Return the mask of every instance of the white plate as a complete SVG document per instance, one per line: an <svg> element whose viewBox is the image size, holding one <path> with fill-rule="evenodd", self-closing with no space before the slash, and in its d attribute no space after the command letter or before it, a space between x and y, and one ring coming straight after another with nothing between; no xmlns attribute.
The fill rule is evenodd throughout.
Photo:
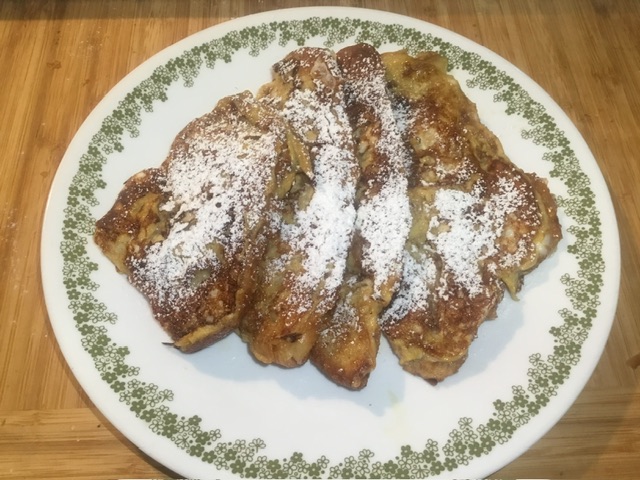
<svg viewBox="0 0 640 480"><path fill-rule="evenodd" d="M68 148L51 189L42 238L42 276L49 315L64 356L91 400L120 431L154 459L186 477L407 477L450 476L471 478L487 476L516 458L558 421L577 396L597 364L610 329L617 300L619 273L619 245L616 221L608 192L594 158L571 122L546 93L515 67L479 45L446 30L418 20L377 11L331 7L274 11L234 20L198 33L160 52L124 78L91 113ZM168 339L152 318L144 300L98 251L91 239L94 222L109 209L124 181L135 172L161 163L175 134L190 120L210 110L219 98L246 89L254 90L270 78L270 66L298 45L338 47L364 40L383 49L433 49L445 54L465 91L478 106L481 118L503 141L506 152L521 168L549 179L550 189L558 196L564 236L557 252L527 278L519 301L504 300L496 320L484 324L460 373L435 387L402 371L386 344L382 346L377 367L364 391L350 392L329 382L310 366L292 370L256 365L235 335L195 355L183 355L162 343Z"/></svg>

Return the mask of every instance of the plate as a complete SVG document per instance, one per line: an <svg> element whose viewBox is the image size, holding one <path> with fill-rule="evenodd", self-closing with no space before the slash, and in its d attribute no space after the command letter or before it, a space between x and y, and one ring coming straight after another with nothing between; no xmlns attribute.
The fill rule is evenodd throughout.
<svg viewBox="0 0 640 480"><path fill-rule="evenodd" d="M43 225L42 276L49 318L64 356L84 390L109 421L148 455L184 477L211 478L258 477L262 478L321 477L421 478L433 476L486 477L519 456L557 422L582 390L601 354L611 326L617 299L620 263L617 227L609 193L593 156L570 120L544 91L518 69L490 51L451 32L418 20L379 11L330 7L274 11L233 20L195 34L157 54L125 77L90 114L69 146L53 182ZM291 370L255 364L242 343L234 335L197 354L184 355L162 343L169 340L152 318L146 302L98 251L91 238L94 222L110 208L125 179L138 171L161 164L175 135L191 120L209 111L221 97L248 89L253 90L270 79L270 66L300 44L335 48L363 40L383 50L437 50L449 59L452 73L478 108L482 121L501 138L506 152L518 166L545 178L557 198L564 237L557 252L527 277L518 301L503 300L496 319L483 325L460 372L435 387L402 371L386 343L382 344L377 367L364 391L350 392L331 383L309 365Z"/></svg>

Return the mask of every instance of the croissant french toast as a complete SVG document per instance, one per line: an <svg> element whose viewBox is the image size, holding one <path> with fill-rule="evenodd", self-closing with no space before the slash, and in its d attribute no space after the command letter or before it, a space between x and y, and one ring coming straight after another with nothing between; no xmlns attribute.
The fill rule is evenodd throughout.
<svg viewBox="0 0 640 480"><path fill-rule="evenodd" d="M413 57L402 51L382 55L397 112L413 157L409 189L412 217L412 224L406 248L403 279L397 295L383 315L382 330L404 369L429 380L440 381L456 372L466 359L470 345L483 321L494 316L505 286L513 296L520 289L522 276L536 266L554 250L561 236L555 203L543 181L518 169L506 156L499 141L480 121L474 104L465 96L455 79L447 73L446 59L431 51Z"/></svg>
<svg viewBox="0 0 640 480"><path fill-rule="evenodd" d="M410 214L407 193L407 174L410 158L395 122L390 96L387 91L384 68L377 51L371 45L359 44L337 51L338 63L344 77L347 100L347 114L352 125L357 159L361 168L356 195L357 210L354 237L349 253L346 273L336 309L323 324L317 341L311 353L311 360L319 370L336 383L352 389L362 389L366 384L370 373L375 368L380 338L379 313L390 301L402 273L402 258L405 241L409 230Z"/></svg>
<svg viewBox="0 0 640 480"><path fill-rule="evenodd" d="M309 151L308 155L296 155L300 170L292 179L278 233L269 243L254 300L240 323L239 331L255 358L264 363L292 367L306 362L316 341L321 320L329 312L334 309L346 266L347 255L352 236L355 217L354 197L359 168L354 156L351 129L345 111L343 80L333 52L318 48L302 48L292 52L273 67L274 80L260 89L258 96L264 102L281 111L283 116L291 125L294 136Z"/></svg>
<svg viewBox="0 0 640 480"><path fill-rule="evenodd" d="M270 227L267 221L274 209L277 188L288 174L291 167L288 126L273 109L255 100L249 92L222 99L211 112L191 122L175 139L168 155L161 167L140 172L127 181L112 208L97 222L94 237L97 244L106 255L148 299L155 317L180 350L190 352L200 349L233 331L253 294L255 273L266 248L263 232Z"/></svg>

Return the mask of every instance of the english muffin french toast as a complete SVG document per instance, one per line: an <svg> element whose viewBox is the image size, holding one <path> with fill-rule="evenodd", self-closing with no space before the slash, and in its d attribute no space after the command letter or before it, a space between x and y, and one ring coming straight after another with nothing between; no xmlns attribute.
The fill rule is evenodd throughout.
<svg viewBox="0 0 640 480"><path fill-rule="evenodd" d="M375 368L380 338L379 313L389 302L401 277L403 249L410 225L410 215L407 191L407 171L410 160L408 150L401 137L395 121L390 97L387 91L384 68L378 52L371 45L359 44L337 51L337 59L344 78L347 101L347 112L353 131L356 155L361 169L356 196L357 209L354 238L350 249L345 278L341 288L337 307L324 323L311 354L311 360L322 372L336 383L352 389L362 389L366 384L370 373Z"/></svg>
<svg viewBox="0 0 640 480"><path fill-rule="evenodd" d="M127 181L112 208L97 222L94 239L104 253L148 299L155 317L181 350L189 352L202 348L233 331L253 294L255 274L266 247L264 232L269 226L267 220L274 211L277 190L291 170L288 124L271 108L255 99L249 92L223 98L211 112L191 122L176 138L164 163L158 168L142 171Z"/></svg>
<svg viewBox="0 0 640 480"><path fill-rule="evenodd" d="M382 329L404 369L429 380L439 381L456 372L465 360L471 343L483 321L494 316L505 285L513 296L520 289L522 276L540 263L556 246L561 236L555 204L544 182L533 175L524 173L507 158L498 139L480 122L475 105L466 97L455 79L448 72L445 58L431 51L413 57L402 51L382 55L399 120L414 158L409 188L413 225L407 243L403 279L398 293L384 314Z"/></svg>

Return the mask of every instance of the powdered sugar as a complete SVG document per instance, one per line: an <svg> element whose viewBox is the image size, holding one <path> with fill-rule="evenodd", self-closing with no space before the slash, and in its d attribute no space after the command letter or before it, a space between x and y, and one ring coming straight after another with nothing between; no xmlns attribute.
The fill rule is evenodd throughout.
<svg viewBox="0 0 640 480"><path fill-rule="evenodd" d="M350 285L344 290L343 296L337 304L335 311L333 313L332 321L328 328L321 332L321 337L326 341L338 337L341 333L353 328L361 327L358 316L358 312L353 303L354 298L353 289L356 282L354 277L349 277L347 281Z"/></svg>
<svg viewBox="0 0 640 480"><path fill-rule="evenodd" d="M294 90L286 102L283 111L284 116L290 123L297 134L309 145L313 166L313 181L314 193L307 208L297 211L293 224L282 223L281 234L284 241L292 248L279 264L282 269L297 255L301 255L304 274L295 276L292 290L300 312L312 308L312 293L322 284L321 298L328 305L320 305L321 309L330 306L336 290L341 284L346 266L346 259L353 232L355 217L354 197L357 172L350 129L343 104L342 89L335 92L337 100L321 97L323 86L317 85L315 90L307 89ZM329 56L325 61L332 63Z"/></svg>
<svg viewBox="0 0 640 480"><path fill-rule="evenodd" d="M404 251L402 280L396 296L389 306L384 312L381 318L382 323L392 322L397 321L403 318L412 311L420 311L426 309L433 291L434 284L437 278L437 268L432 256L413 247L409 250Z"/></svg>
<svg viewBox="0 0 640 480"><path fill-rule="evenodd" d="M372 272L374 281L374 296L379 296L381 285L391 276L400 276L402 269L402 254L409 227L410 214L406 192L406 180L386 183L379 193L370 200L362 203L358 208L356 224L361 236L365 241L362 254L362 266L364 270Z"/></svg>
<svg viewBox="0 0 640 480"><path fill-rule="evenodd" d="M346 132L347 122L343 106L333 105L326 100L321 100L316 90L301 89L294 90L284 106L283 115L290 123L293 130L309 143L320 145L343 145L347 136L350 142L350 132Z"/></svg>
<svg viewBox="0 0 640 480"><path fill-rule="evenodd" d="M223 248L226 256L235 256L247 231L255 226L266 206L265 190L275 161L277 134L273 131L265 133L256 127L234 117L218 119L211 123L199 121L195 134L183 137L174 149L166 166L166 184L163 190L170 196L161 208L172 212L169 233L165 239L148 247L144 258L135 270L136 281L151 286L151 292L160 303L172 303L194 291L192 280L197 271L206 269L215 270L220 264L212 245L217 244Z"/></svg>
<svg viewBox="0 0 640 480"><path fill-rule="evenodd" d="M443 260L443 268L453 274L456 282L465 288L472 298L484 291L481 269L481 262L498 253L497 240L502 233L507 216L516 212L522 202L519 191L507 179L501 178L497 181L498 191L487 197L484 182L478 181L470 192L454 189L440 189L436 193L433 207L437 210L437 215L433 216L430 223L427 239Z"/></svg>
<svg viewBox="0 0 640 480"><path fill-rule="evenodd" d="M499 249L498 240L502 234L507 218L517 214L522 205L522 193L507 178L501 177L496 182L497 190L489 196L484 180L478 180L470 191L451 188L437 189L431 211L432 215L424 245L419 248L410 244L405 252L402 282L396 296L382 317L382 322L399 321L412 311L420 311L427 308L431 295L436 295L447 301L447 284L436 284L438 269L434 257L442 261L441 272L466 290L471 299L485 291L481 267L495 272L495 266L489 258L499 253L499 259L505 255Z"/></svg>
<svg viewBox="0 0 640 480"><path fill-rule="evenodd" d="M364 241L361 260L363 271L371 275L374 282L374 297L380 298L382 285L392 276L399 276L402 268L402 254L410 226L411 217L407 193L407 173L411 159L396 123L389 93L387 88L382 65L374 63L371 58L365 58L364 62L356 67L355 75L345 74L349 105L355 105L355 111L369 110L369 114L365 113L355 120L355 128L364 131L369 127L378 128L378 137L367 148L371 149L371 162L379 164L371 167L380 169L374 177L369 177L363 186L357 213L356 228ZM365 137L364 142L370 141ZM372 121L375 125L368 125Z"/></svg>

